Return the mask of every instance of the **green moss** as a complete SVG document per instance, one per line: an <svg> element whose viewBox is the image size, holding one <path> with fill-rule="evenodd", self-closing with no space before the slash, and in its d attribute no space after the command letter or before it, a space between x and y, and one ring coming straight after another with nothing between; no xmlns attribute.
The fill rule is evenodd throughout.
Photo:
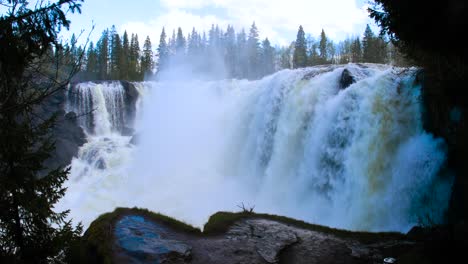
<svg viewBox="0 0 468 264"><path fill-rule="evenodd" d="M221 234L227 231L229 227L239 220L244 219L257 215L253 213L243 212L234 213L230 212L218 212L209 217L208 222L204 225L203 232L209 235L214 235Z"/></svg>
<svg viewBox="0 0 468 264"><path fill-rule="evenodd" d="M115 211L110 213L106 213L100 216L94 221L92 223L86 231L83 237L83 241L86 254L86 256L81 258L86 259L86 262L97 263L112 263L112 258L111 254L113 245L112 243L113 239L113 224L120 216L117 208Z"/></svg>
<svg viewBox="0 0 468 264"><path fill-rule="evenodd" d="M282 216L266 214L261 214L245 212L240 212L236 213L230 212L218 212L211 216L204 227L204 233L208 235L214 235L221 234L227 231L230 226L241 219L267 219L279 222L299 228L314 231L332 234L342 238L348 238L355 239L363 243L372 243L384 240L397 239L401 239L405 238L405 235L400 233L390 232L373 233L369 232L356 232L338 229L307 223L303 221Z"/></svg>
<svg viewBox="0 0 468 264"><path fill-rule="evenodd" d="M131 209L119 208L115 210L126 210L126 215L132 214L133 215L140 215L145 217L156 222L161 223L166 226L175 230L176 231L183 231L181 232L197 235L201 235L201 230L190 225L186 223L170 217L159 213L155 213L150 211L146 209L136 208L136 207Z"/></svg>

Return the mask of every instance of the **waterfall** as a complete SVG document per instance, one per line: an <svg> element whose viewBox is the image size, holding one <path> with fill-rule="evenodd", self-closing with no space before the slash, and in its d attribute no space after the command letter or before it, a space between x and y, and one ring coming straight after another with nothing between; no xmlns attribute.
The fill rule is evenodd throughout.
<svg viewBox="0 0 468 264"><path fill-rule="evenodd" d="M123 120L118 110L124 100L121 86L117 83L100 84L84 83L78 85L79 96L69 96L69 107L79 114L89 112L90 108L98 106L100 110L94 112L92 120L84 119L82 125L91 131L91 123L95 132L89 135L89 142L81 149L78 157L73 160L67 193L59 206L72 209L72 217L87 224L102 213L110 211L117 206L142 207L169 215L197 226L202 226L213 212L224 210L235 211L240 203L255 207L255 211L285 215L314 223L353 230L382 231L407 231L413 226L429 220L440 223L448 206L452 177L443 171L446 160L446 147L444 142L424 131L422 125L421 87L414 82L416 69L406 70L379 65L350 65L343 66L317 67L294 70L285 70L256 81L247 80L146 82L134 85L143 95L135 124L139 140L137 145L130 144L131 136L124 136L115 129ZM340 77L346 67L356 81L344 90L340 84Z"/></svg>
<svg viewBox="0 0 468 264"><path fill-rule="evenodd" d="M103 135L108 134L113 131L117 131L123 127L125 123L124 115L124 90L120 82L114 82L99 84L89 82L85 83L80 83L68 90L68 99L67 111L73 111L79 116L80 123L86 132L98 135Z"/></svg>

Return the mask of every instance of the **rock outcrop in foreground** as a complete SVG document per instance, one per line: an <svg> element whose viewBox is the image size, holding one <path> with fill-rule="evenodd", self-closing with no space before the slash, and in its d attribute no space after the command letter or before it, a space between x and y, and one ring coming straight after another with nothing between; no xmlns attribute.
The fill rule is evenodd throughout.
<svg viewBox="0 0 468 264"><path fill-rule="evenodd" d="M384 258L393 257L400 263L409 263L404 261L418 246L419 242L405 235L396 233L373 233L344 231L305 223L297 220L272 215L248 213L231 213L221 212L212 216L204 228L204 232L178 221L162 215L139 209L118 208L112 213L105 214L94 221L84 235L81 260L90 263L224 263L310 263L384 263Z"/></svg>

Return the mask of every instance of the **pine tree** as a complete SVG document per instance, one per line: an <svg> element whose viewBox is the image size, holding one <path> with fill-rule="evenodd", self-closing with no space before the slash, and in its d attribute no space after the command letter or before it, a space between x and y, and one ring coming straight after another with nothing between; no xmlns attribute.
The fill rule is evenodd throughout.
<svg viewBox="0 0 468 264"><path fill-rule="evenodd" d="M246 78L247 76L248 55L247 54L247 39L246 34L244 29L242 29L240 33L237 36L236 51L237 55L236 68L235 73L236 71L235 77L240 78Z"/></svg>
<svg viewBox="0 0 468 264"><path fill-rule="evenodd" d="M90 42L87 53L87 63L85 69L87 75L87 79L94 80L97 78L98 68L98 56L96 50L95 50L93 42Z"/></svg>
<svg viewBox="0 0 468 264"><path fill-rule="evenodd" d="M175 45L176 54L181 57L182 59L185 54L186 45L186 41L182 32L182 29L179 27L177 31L177 35Z"/></svg>
<svg viewBox="0 0 468 264"><path fill-rule="evenodd" d="M193 28L191 33L187 39L187 56L189 61L194 61L196 58L198 54L199 44L199 37L197 31Z"/></svg>
<svg viewBox="0 0 468 264"><path fill-rule="evenodd" d="M170 54L172 55L176 53L176 35L175 30L173 30L172 35L172 36L169 40L169 46Z"/></svg>
<svg viewBox="0 0 468 264"><path fill-rule="evenodd" d="M78 54L79 54L77 50L78 48L76 44L77 44L77 39L74 33L73 33L70 40L70 55L73 57L71 58L77 60Z"/></svg>
<svg viewBox="0 0 468 264"><path fill-rule="evenodd" d="M152 46L149 36L146 37L143 47L141 62L141 78L142 80L151 76L154 64Z"/></svg>
<svg viewBox="0 0 468 264"><path fill-rule="evenodd" d="M224 40L225 44L225 50L226 50L224 58L227 69L227 70L229 77L234 77L235 73L235 64L237 60L236 55L237 55L236 51L235 34L234 26L228 25L225 36Z"/></svg>
<svg viewBox="0 0 468 264"><path fill-rule="evenodd" d="M38 116L37 112L41 103L53 94L66 88L71 80L58 70L49 72L55 62L60 63L59 58L49 59L43 55L50 55L53 44L56 50L64 48L57 44L58 32L62 27L69 28L69 22L64 15L68 12L80 11L80 4L74 0L66 0L46 2L42 1L35 5L29 5L25 0L10 0L6 6L7 12L0 16L0 183L0 263L62 263L67 261L66 257L81 232L81 227L75 228L66 219L69 211L59 212L54 211L54 206L65 193L65 188L61 186L66 181L69 169L57 168L45 168L44 161L51 156L54 146L50 133L55 123L55 116ZM78 71L80 65L74 65L66 75L72 75Z"/></svg>
<svg viewBox="0 0 468 264"><path fill-rule="evenodd" d="M317 58L312 58L312 51L314 48L314 46L316 43L315 39L309 34L307 34L306 37L306 55L307 57L306 66L311 66L317 64L316 62L315 64L313 63L317 61ZM293 43L295 44L295 40Z"/></svg>
<svg viewBox="0 0 468 264"><path fill-rule="evenodd" d="M217 56L219 49L219 45L218 47L219 41L219 29L217 25L216 24L216 28L214 24L212 24L211 28L208 34L209 34L209 46L210 52L212 55L213 56Z"/></svg>
<svg viewBox="0 0 468 264"><path fill-rule="evenodd" d="M129 80L129 74L130 54L130 45L128 36L127 31L124 31L124 33L122 39L122 48L119 58L120 56L120 79L125 80Z"/></svg>
<svg viewBox="0 0 468 264"><path fill-rule="evenodd" d="M322 30L320 36L319 49L320 53L319 57L320 61L320 64L328 64L328 58L327 47L327 43L328 41L325 33L323 29Z"/></svg>
<svg viewBox="0 0 468 264"><path fill-rule="evenodd" d="M262 73L263 76L271 74L274 72L274 49L271 45L267 37L262 43L262 47L261 64L263 70Z"/></svg>
<svg viewBox="0 0 468 264"><path fill-rule="evenodd" d="M299 68L306 67L307 65L307 52L305 34L302 26L299 26L297 37L295 43L295 47L293 55L293 68Z"/></svg>
<svg viewBox="0 0 468 264"><path fill-rule="evenodd" d="M280 51L279 50L280 56L279 67L282 69L291 69L292 67L292 51L294 47L294 42L293 42L286 48L282 47Z"/></svg>
<svg viewBox="0 0 468 264"><path fill-rule="evenodd" d="M331 64L337 63L336 54L336 50L337 48L333 41L329 40L327 42L327 47L328 62L326 63Z"/></svg>
<svg viewBox="0 0 468 264"><path fill-rule="evenodd" d="M365 30L363 39L362 43L363 49L363 58L364 62L377 63L386 63L388 54L386 41L381 37L375 36L371 29L369 25L367 25Z"/></svg>
<svg viewBox="0 0 468 264"><path fill-rule="evenodd" d="M112 80L119 80L120 78L120 66L122 50L122 45L119 34L116 31L116 30L115 26L112 26L110 33L111 42L110 45L110 76Z"/></svg>
<svg viewBox="0 0 468 264"><path fill-rule="evenodd" d="M366 62L375 62L376 58L375 40L375 36L371 29L369 25L367 24L364 34L363 41L362 40L363 52L363 61Z"/></svg>
<svg viewBox="0 0 468 264"><path fill-rule="evenodd" d="M374 39L375 58L374 62L377 63L386 63L388 58L388 53L387 42L382 38L384 37L379 36Z"/></svg>
<svg viewBox="0 0 468 264"><path fill-rule="evenodd" d="M207 48L208 42L206 34L206 32L203 32L202 38L201 39L200 48L200 52L206 52Z"/></svg>
<svg viewBox="0 0 468 264"><path fill-rule="evenodd" d="M212 24L211 28L208 33L209 38L208 43L207 50L205 56L206 58L204 63L205 63L204 67L208 75L218 75L219 68L225 68L222 62L223 56L222 51L219 44L220 38L219 33L219 29L217 25Z"/></svg>
<svg viewBox="0 0 468 264"><path fill-rule="evenodd" d="M352 42L351 47L351 61L355 63L362 62L362 57L363 57L362 53L362 49L361 44L359 37L358 37Z"/></svg>
<svg viewBox="0 0 468 264"><path fill-rule="evenodd" d="M216 48L218 51L222 51L222 34L223 36L222 29L221 31L218 24L216 24L215 31L215 44Z"/></svg>
<svg viewBox="0 0 468 264"><path fill-rule="evenodd" d="M249 32L249 36L247 42L247 53L248 63L247 65L248 69L248 73L247 78L251 79L255 79L260 76L259 71L259 49L260 51L259 35L258 30L255 24L255 22L253 22Z"/></svg>
<svg viewBox="0 0 468 264"><path fill-rule="evenodd" d="M78 62L80 62L80 71L83 71L85 68L86 58L87 60L84 48L80 45L76 50L76 54L74 55L74 59L72 62L72 64L74 64Z"/></svg>
<svg viewBox="0 0 468 264"><path fill-rule="evenodd" d="M134 35L132 34L130 45L129 64L129 76L130 80L136 81L140 80L140 47L137 34Z"/></svg>
<svg viewBox="0 0 468 264"><path fill-rule="evenodd" d="M158 72L162 71L163 70L168 66L169 58L169 52L166 40L166 35L164 27L163 28L160 36L160 40L158 48L158 58L159 56L158 63Z"/></svg>
<svg viewBox="0 0 468 264"><path fill-rule="evenodd" d="M314 42L309 52L308 63L308 65L313 66L321 64L321 60L319 52L319 44L318 42Z"/></svg>
<svg viewBox="0 0 468 264"><path fill-rule="evenodd" d="M108 30L104 30L101 37L98 42L97 44L98 56L98 78L102 80L104 80L108 79L108 70L109 66L108 64L109 50L108 52L109 44L109 34Z"/></svg>

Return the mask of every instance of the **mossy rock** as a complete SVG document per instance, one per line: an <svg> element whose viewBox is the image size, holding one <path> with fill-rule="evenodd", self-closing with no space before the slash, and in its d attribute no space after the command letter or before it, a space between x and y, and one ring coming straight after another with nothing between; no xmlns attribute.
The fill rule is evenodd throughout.
<svg viewBox="0 0 468 264"><path fill-rule="evenodd" d="M205 223L203 233L207 235L216 235L225 233L234 223L243 219L265 219L275 221L303 229L335 235L336 237L355 239L363 243L373 243L384 240L396 240L405 239L407 235L395 232L382 232L378 233L366 232L359 232L337 229L309 223L299 220L283 216L245 212L217 212L211 216L206 224Z"/></svg>
<svg viewBox="0 0 468 264"><path fill-rule="evenodd" d="M93 221L83 236L80 249L77 249L79 256L75 257L77 263L112 263L112 252L115 246L114 243L114 232L113 232L115 223L124 216L129 215L137 215L142 216L148 219L162 224L177 231L189 234L197 235L201 235L201 230L178 220L161 214L152 212L146 209L136 208L117 208L112 212L103 214Z"/></svg>
<svg viewBox="0 0 468 264"><path fill-rule="evenodd" d="M385 240L402 240L408 237L405 234L388 232L381 233L361 232L356 232L338 229L307 223L303 221L282 216L249 212L218 212L212 215L204 226L204 231L170 217L144 209L136 208L117 208L112 212L103 214L93 221L83 236L81 245L76 251L76 263L112 263L113 258L112 253L116 249L114 233L114 227L116 222L126 215L137 215L166 226L174 231L189 235L203 237L217 236L226 233L231 226L237 222L246 219L265 219L275 221L298 228L329 234L346 239L353 239L365 244L370 244Z"/></svg>

